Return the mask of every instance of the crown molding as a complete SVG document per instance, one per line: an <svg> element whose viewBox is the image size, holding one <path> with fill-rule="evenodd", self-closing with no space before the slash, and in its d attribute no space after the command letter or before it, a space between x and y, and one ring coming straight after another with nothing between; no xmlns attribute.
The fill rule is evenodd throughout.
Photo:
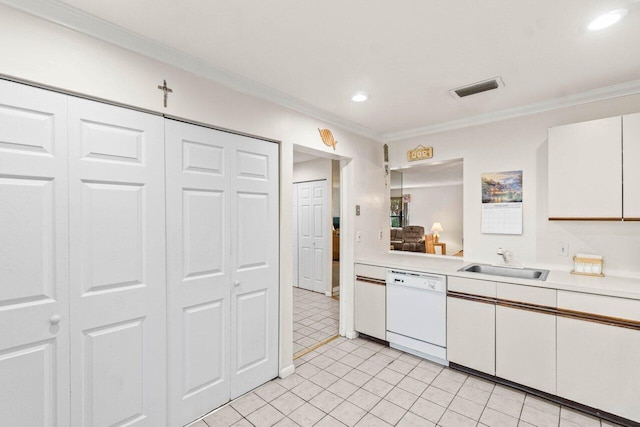
<svg viewBox="0 0 640 427"><path fill-rule="evenodd" d="M586 104L640 93L640 80L636 80L601 88L595 89L525 105L493 112L475 115L464 118L422 127L383 134L383 142L390 142L422 136L492 123L505 120L549 111L564 108Z"/></svg>
<svg viewBox="0 0 640 427"><path fill-rule="evenodd" d="M345 119L340 116L231 72L222 68L213 66L201 60L147 38L141 36L109 22L55 0L0 0L1 4L62 26L89 36L154 59L191 73L198 75L245 94L251 95L344 129L366 138L381 142L383 135L369 128Z"/></svg>
<svg viewBox="0 0 640 427"><path fill-rule="evenodd" d="M216 82L239 92L265 100L341 128L377 142L389 142L486 124L533 114L640 93L640 80L633 81L587 91L494 112L480 114L459 119L401 131L388 133L378 132L308 103L218 67L213 66L201 60L137 34L55 0L0 0L1 4L57 24L75 31L151 58Z"/></svg>

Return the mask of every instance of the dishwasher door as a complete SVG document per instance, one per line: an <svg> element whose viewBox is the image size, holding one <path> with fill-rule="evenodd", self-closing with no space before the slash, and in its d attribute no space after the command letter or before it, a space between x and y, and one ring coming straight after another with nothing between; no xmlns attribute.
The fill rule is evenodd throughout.
<svg viewBox="0 0 640 427"><path fill-rule="evenodd" d="M446 347L446 293L408 284L387 283L387 331L441 347Z"/></svg>

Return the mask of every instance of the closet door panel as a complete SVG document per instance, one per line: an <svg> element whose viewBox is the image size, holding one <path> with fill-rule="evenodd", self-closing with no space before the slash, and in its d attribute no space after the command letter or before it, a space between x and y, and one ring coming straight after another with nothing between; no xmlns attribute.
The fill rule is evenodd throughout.
<svg viewBox="0 0 640 427"><path fill-rule="evenodd" d="M2 329L0 343L0 424L10 426L69 426L69 368L68 239L67 140L67 100L65 96L23 85L0 80L0 243L0 323Z"/></svg>
<svg viewBox="0 0 640 427"><path fill-rule="evenodd" d="M166 323L164 185L164 152L163 121L161 117L75 98L69 98L69 181L70 194L71 314L72 426L126 425L131 426L156 426L166 424Z"/></svg>
<svg viewBox="0 0 640 427"><path fill-rule="evenodd" d="M230 312L230 273L229 192L230 178L229 165L233 135L168 119L165 124L166 129L167 240L168 250L168 295L169 425L184 425L228 401L230 396L229 368Z"/></svg>
<svg viewBox="0 0 640 427"><path fill-rule="evenodd" d="M232 170L231 237L231 262L233 287L231 293L231 399L238 396L277 376L278 360L278 284L279 211L278 190L279 186L278 157L278 145L241 136L233 136L238 141L232 157Z"/></svg>

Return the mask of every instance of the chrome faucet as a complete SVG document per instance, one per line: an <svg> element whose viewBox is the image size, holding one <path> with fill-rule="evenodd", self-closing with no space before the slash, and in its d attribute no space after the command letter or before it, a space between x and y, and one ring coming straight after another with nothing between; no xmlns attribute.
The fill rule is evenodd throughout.
<svg viewBox="0 0 640 427"><path fill-rule="evenodd" d="M501 248L498 248L497 254L502 256L503 260L505 264L509 264L510 260L510 252Z"/></svg>

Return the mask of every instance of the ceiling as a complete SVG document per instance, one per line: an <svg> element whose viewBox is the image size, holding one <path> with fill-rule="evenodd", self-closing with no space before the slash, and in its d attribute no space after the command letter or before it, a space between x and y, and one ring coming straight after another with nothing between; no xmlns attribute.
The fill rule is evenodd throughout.
<svg viewBox="0 0 640 427"><path fill-rule="evenodd" d="M640 2L636 0L463 0L441 1L411 0L322 0L223 1L219 0L61 0L65 4L200 61L216 69L302 105L306 111L353 128L381 140L404 134L426 132L431 128L493 114L518 110L530 105L550 105L572 95L627 82L639 82L631 88L640 93L640 57L637 53L640 39ZM457 100L448 90L500 75L506 86L496 90ZM627 8L629 13L619 24L599 32L588 32L585 25L600 13L621 7ZM365 91L371 96L367 102L355 103L349 99L356 91ZM26 3L59 3L53 0L32 0ZM18 8L18 1L1 0Z"/></svg>

